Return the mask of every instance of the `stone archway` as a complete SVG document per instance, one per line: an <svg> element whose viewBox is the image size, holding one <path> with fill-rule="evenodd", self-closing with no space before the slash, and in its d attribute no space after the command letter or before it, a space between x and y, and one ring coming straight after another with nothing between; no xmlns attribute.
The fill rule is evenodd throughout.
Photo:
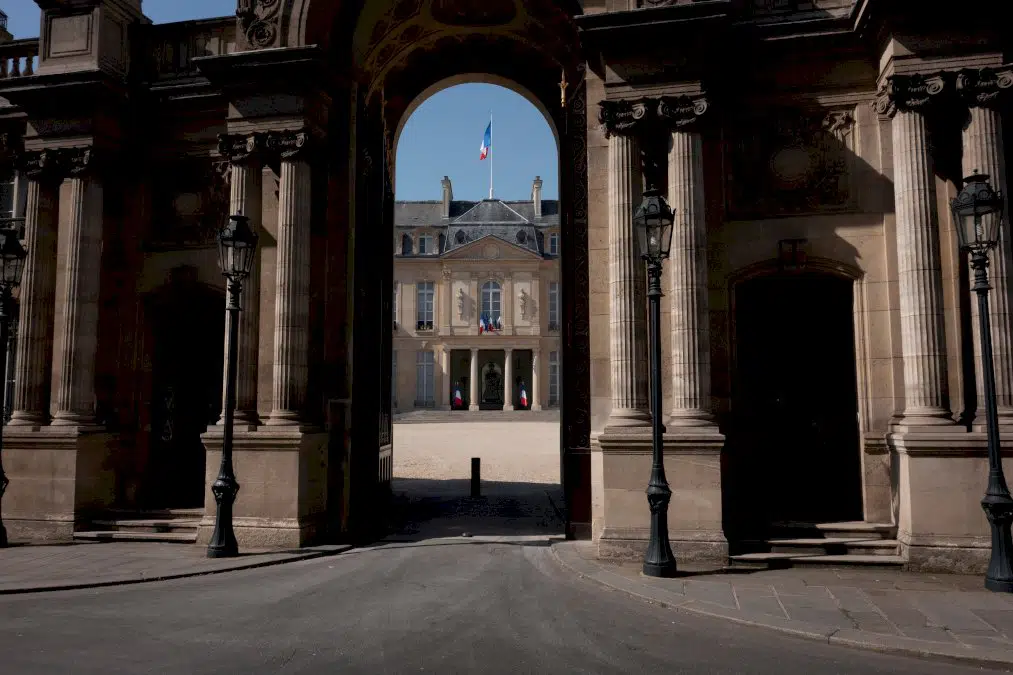
<svg viewBox="0 0 1013 675"><path fill-rule="evenodd" d="M297 76L329 110L325 121L310 121L338 152L353 157L343 179L351 191L350 286L347 316L353 317L346 380L350 391L338 397L351 399L348 466L364 467L343 477L343 512L377 518L377 497L389 490L391 441L391 311L393 260L388 246L369 246L393 219L394 148L398 128L412 106L430 87L461 75L477 73L516 85L547 114L559 140L561 224L562 313L567 319L562 327L561 466L569 537L590 537L591 506L589 281L588 276L587 135L585 65L573 16L581 11L577 3L566 0L386 0L365 2L348 0L239 0L237 16L245 52L276 48L249 62L312 63ZM323 85L309 72L322 74ZM374 418L378 425L362 424ZM354 377L364 370L369 377ZM332 166L331 178L339 178Z"/></svg>

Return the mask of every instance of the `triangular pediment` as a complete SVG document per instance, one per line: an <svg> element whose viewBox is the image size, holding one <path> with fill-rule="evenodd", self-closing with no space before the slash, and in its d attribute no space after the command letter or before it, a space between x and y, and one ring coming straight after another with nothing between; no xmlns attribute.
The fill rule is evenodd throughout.
<svg viewBox="0 0 1013 675"><path fill-rule="evenodd" d="M443 259L496 260L540 260L541 256L535 252L517 245L495 235L486 235L451 251L445 255Z"/></svg>

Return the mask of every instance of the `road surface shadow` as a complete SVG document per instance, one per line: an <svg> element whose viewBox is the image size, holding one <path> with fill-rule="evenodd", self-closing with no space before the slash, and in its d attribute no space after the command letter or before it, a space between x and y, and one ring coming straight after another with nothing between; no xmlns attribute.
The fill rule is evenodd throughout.
<svg viewBox="0 0 1013 675"><path fill-rule="evenodd" d="M492 481L482 481L480 497L470 496L470 481L394 478L387 541L422 541L428 539L456 537L531 537L531 545L544 545L548 538L564 535L565 519L561 510L563 503L561 486L556 484Z"/></svg>

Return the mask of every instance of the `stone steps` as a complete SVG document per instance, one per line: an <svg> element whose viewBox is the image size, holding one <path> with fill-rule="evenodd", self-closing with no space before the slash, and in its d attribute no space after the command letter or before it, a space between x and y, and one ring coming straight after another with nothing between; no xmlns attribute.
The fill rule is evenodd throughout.
<svg viewBox="0 0 1013 675"><path fill-rule="evenodd" d="M765 541L763 546L768 550L729 556L733 567L756 569L773 569L793 567L840 567L845 566L899 568L905 563L896 534L896 526L889 524L857 522L815 524L808 529L821 536L773 538Z"/></svg>
<svg viewBox="0 0 1013 675"><path fill-rule="evenodd" d="M74 533L74 539L81 541L140 541L170 543L195 543L199 524L203 515L203 509L169 509L171 510L140 511L111 510L90 521L79 531Z"/></svg>
<svg viewBox="0 0 1013 675"><path fill-rule="evenodd" d="M194 544L197 538L196 526L192 532L155 532L133 531L89 531L75 532L73 536L76 541L122 541Z"/></svg>

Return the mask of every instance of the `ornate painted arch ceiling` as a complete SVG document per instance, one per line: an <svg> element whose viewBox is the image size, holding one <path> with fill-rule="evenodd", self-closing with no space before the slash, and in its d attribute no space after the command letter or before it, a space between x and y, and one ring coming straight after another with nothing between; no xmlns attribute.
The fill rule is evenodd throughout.
<svg viewBox="0 0 1013 675"><path fill-rule="evenodd" d="M579 39L572 18L552 0L386 0L378 2L368 2L360 15L352 43L353 64L374 82L381 82L392 71L404 67L414 54L444 47L450 41L473 41L480 36L490 40L509 40L542 53L559 68L574 69L579 61ZM482 64L461 64L464 69Z"/></svg>

